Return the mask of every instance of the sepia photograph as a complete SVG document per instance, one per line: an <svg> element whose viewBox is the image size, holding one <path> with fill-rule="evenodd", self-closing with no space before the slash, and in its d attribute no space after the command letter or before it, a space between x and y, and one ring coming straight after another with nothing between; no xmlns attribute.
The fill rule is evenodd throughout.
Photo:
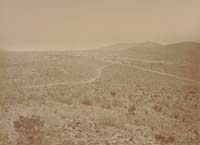
<svg viewBox="0 0 200 145"><path fill-rule="evenodd" d="M0 145L200 145L200 0L93 0L0 0Z"/></svg>

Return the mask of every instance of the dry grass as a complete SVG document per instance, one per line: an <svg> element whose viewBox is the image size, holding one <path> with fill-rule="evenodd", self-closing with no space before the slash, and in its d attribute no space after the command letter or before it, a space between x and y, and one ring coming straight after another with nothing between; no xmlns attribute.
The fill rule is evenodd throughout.
<svg viewBox="0 0 200 145"><path fill-rule="evenodd" d="M9 140L7 135L4 134L0 134L0 145L8 145L12 144Z"/></svg>
<svg viewBox="0 0 200 145"><path fill-rule="evenodd" d="M111 91L110 92L111 96L115 97L117 93L113 90Z"/></svg>
<svg viewBox="0 0 200 145"><path fill-rule="evenodd" d="M118 119L114 116L110 114L111 115L107 114L103 114L105 115L101 116L100 121L101 126L104 127L120 127L121 125L118 120L115 119Z"/></svg>
<svg viewBox="0 0 200 145"><path fill-rule="evenodd" d="M130 105L128 108L128 113L131 115L135 115L136 113L136 109L135 105Z"/></svg>
<svg viewBox="0 0 200 145"><path fill-rule="evenodd" d="M91 97L87 96L83 96L81 99L81 103L84 105L88 105L89 106L93 105L93 101Z"/></svg>
<svg viewBox="0 0 200 145"><path fill-rule="evenodd" d="M197 114L199 109L198 100L200 94L199 87L184 81L166 77L135 69L127 66L119 65L111 65L103 71L102 75L97 81L86 84L46 87L42 88L24 89L23 86L51 83L57 81L73 81L86 80L95 76L97 69L103 64L98 61L80 57L69 57L59 53L50 57L46 54L21 54L13 54L8 73L10 77L9 84L10 88L1 90L0 106L6 105L6 109L0 109L0 145L13 145L12 135L17 133L17 145L76 145L83 144L94 145L92 144L112 145L155 144L195 145L196 138L199 136L198 121L200 118ZM35 114L31 117L29 114ZM50 68L50 72L46 73Z"/></svg>
<svg viewBox="0 0 200 145"><path fill-rule="evenodd" d="M163 144L171 144L175 142L175 138L173 136L169 136L167 137L157 134L155 136L155 140L160 143Z"/></svg>
<svg viewBox="0 0 200 145"><path fill-rule="evenodd" d="M13 122L13 123L15 130L19 135L18 142L17 140L17 145L43 145L44 143L44 138L42 134L41 130L44 125L44 122L40 120L41 119L37 116L30 116L23 117L25 116L19 116L19 119Z"/></svg>

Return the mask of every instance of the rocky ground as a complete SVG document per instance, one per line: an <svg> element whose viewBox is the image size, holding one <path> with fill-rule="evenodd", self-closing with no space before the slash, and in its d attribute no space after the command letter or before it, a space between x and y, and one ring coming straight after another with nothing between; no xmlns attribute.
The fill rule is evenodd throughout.
<svg viewBox="0 0 200 145"><path fill-rule="evenodd" d="M101 57L85 55L76 56L66 53L18 53L9 54L7 58L7 63L4 67L6 73L0 75L5 79L1 82L0 117L0 145L166 145L170 144L177 145L199 145L200 139L200 85L198 76L193 77L186 71L188 64L184 66L184 70L177 67L181 64L172 64L149 62L132 60L119 58Z"/></svg>

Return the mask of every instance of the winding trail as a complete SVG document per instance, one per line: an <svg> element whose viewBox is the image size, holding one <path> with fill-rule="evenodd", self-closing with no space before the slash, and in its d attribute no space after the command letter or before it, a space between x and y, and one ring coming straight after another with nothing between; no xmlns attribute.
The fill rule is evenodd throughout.
<svg viewBox="0 0 200 145"><path fill-rule="evenodd" d="M108 65L104 65L98 68L97 71L96 76L87 80L83 80L75 82L71 82L67 81L67 82L51 83L42 85L37 85L25 87L22 87L26 89L40 88L49 87L60 86L71 85L75 85L86 84L95 82L96 80L100 78L104 69L111 65L112 64L106 64Z"/></svg>
<svg viewBox="0 0 200 145"><path fill-rule="evenodd" d="M76 85L92 83L94 82L102 76L103 70L111 65L116 64L125 66L130 67L135 69L144 71L156 74L163 76L164 76L176 79L193 83L200 84L200 81L198 81L188 78L182 77L175 75L162 72L154 70L149 69L135 65L131 64L127 64L117 61L111 60L107 58L106 59L104 58L92 57L103 62L108 63L107 65L102 66L99 68L97 70L96 76L87 80L83 80L75 82L64 82L52 83L41 85L37 85L25 87L22 88L28 89L37 88L50 87L59 86L72 85ZM147 60L139 59L131 59L127 58L117 57L117 59L125 60L142 62L147 63L155 63L170 64L174 64L172 63L161 61ZM92 56L84 55L76 55L74 56L90 57Z"/></svg>

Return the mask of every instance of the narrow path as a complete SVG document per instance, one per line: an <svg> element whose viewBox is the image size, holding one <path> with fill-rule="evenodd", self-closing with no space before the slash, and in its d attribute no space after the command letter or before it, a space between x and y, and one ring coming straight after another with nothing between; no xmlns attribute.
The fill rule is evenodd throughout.
<svg viewBox="0 0 200 145"><path fill-rule="evenodd" d="M120 62L112 61L105 61L113 64L117 64L126 66L134 68L140 70L153 73L164 76L173 78L181 80L190 82L200 84L200 82L195 80L183 77L182 77L175 75L166 73L153 70L142 67L141 67L134 65L125 64Z"/></svg>
<svg viewBox="0 0 200 145"><path fill-rule="evenodd" d="M103 70L107 67L111 65L112 64L108 64L108 65L101 66L101 67L97 69L97 72L96 76L87 80L85 80L74 82L68 82L70 81L66 82L52 83L41 85L37 85L25 87L23 88L27 89L31 89L35 88L50 87L58 86L71 85L75 85L86 84L95 82L95 81L101 77Z"/></svg>
<svg viewBox="0 0 200 145"><path fill-rule="evenodd" d="M112 64L107 64L109 65L105 65L99 68L98 67L97 73L98 74L94 77L88 80L77 82L77 84L85 84L94 82L102 76L102 74L103 70L111 65Z"/></svg>
<svg viewBox="0 0 200 145"><path fill-rule="evenodd" d="M123 62L123 60L127 61L142 62L140 63L158 64L170 65L183 66L189 66L187 65L198 67L200 66L200 64L192 64L188 62L187 63L185 62L186 63L176 62L178 63L168 61L160 60L150 60L146 59L132 58L118 57L112 57L115 59L122 60Z"/></svg>
<svg viewBox="0 0 200 145"><path fill-rule="evenodd" d="M160 60L153 60L139 59L128 58L120 57L115 57L118 59L132 61L145 63L149 63L160 64L176 64L174 63L168 62Z"/></svg>

